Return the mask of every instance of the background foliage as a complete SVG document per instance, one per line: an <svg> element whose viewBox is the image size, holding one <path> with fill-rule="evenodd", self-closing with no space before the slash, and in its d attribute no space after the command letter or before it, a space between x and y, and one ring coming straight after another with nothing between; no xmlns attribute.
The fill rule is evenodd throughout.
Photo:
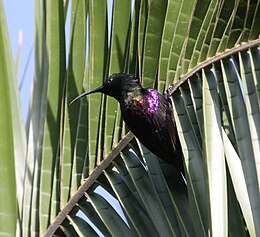
<svg viewBox="0 0 260 237"><path fill-rule="evenodd" d="M259 136L260 132L260 82L259 26L260 20L259 1L219 0L208 1L172 0L113 1L112 18L108 18L107 1L53 1L35 1L35 71L30 111L27 130L23 124L14 64L11 54L3 7L0 0L0 72L1 78L0 109L4 115L0 119L0 155L1 159L0 232L11 236L15 234L15 226L18 221L17 231L24 236L52 235L65 236L93 236L97 235L112 236L208 236L260 236L260 200L259 196L260 154ZM174 114L183 150L186 173L186 180L172 167L160 161L135 140L122 121L119 106L116 101L99 94L94 94L69 107L69 102L82 92L99 86L105 77L115 72L127 72L140 77L145 87L156 87L161 93L167 89L173 105ZM65 23L70 16L70 52L65 51ZM15 175L14 162L17 168L16 177L22 177L24 184L15 186Z"/></svg>

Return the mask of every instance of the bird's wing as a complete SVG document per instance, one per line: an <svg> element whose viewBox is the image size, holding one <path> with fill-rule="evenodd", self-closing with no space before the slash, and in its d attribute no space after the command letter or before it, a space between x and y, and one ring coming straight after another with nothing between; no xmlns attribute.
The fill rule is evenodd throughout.
<svg viewBox="0 0 260 237"><path fill-rule="evenodd" d="M130 129L143 145L160 158L177 166L176 164L181 158L180 153L179 142L175 125L172 114L172 111L168 101L163 95L159 94L159 103L158 110L150 116L141 116L142 114L138 116L131 110L123 110L123 116L126 123Z"/></svg>
<svg viewBox="0 0 260 237"><path fill-rule="evenodd" d="M157 112L153 115L152 119L150 119L149 123L153 124L152 125L155 136L162 141L163 144L168 144L169 148L169 152L175 152L177 149L177 140L178 142L177 132L172 112L172 110L167 100L163 95L159 94L160 100L160 105Z"/></svg>

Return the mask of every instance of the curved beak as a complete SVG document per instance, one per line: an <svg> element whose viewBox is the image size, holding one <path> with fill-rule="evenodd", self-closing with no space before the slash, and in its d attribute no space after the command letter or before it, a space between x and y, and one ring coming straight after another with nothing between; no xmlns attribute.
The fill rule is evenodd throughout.
<svg viewBox="0 0 260 237"><path fill-rule="evenodd" d="M76 101L77 100L84 96L94 93L99 92L103 92L104 86L103 85L99 87L89 91L83 93L71 101L69 105L70 105Z"/></svg>

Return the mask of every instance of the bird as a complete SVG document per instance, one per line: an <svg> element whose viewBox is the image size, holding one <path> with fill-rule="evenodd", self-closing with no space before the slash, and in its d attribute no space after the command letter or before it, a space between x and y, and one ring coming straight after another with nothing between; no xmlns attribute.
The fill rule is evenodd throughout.
<svg viewBox="0 0 260 237"><path fill-rule="evenodd" d="M122 116L124 121L130 130L144 146L159 158L172 165L184 174L182 152L171 105L168 99L154 88L143 88L139 78L136 77L127 73L115 73L105 79L104 84L95 89L83 93L71 101L70 105L82 97L90 94L99 92L114 98L119 102Z"/></svg>

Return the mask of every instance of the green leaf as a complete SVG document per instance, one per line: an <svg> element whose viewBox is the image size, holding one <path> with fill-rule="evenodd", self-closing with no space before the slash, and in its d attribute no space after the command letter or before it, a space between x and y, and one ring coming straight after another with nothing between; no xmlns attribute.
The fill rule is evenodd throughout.
<svg viewBox="0 0 260 237"><path fill-rule="evenodd" d="M223 142L227 163L230 173L235 192L242 211L244 217L247 224L248 229L251 236L255 236L255 228L253 218L252 209L250 205L250 201L249 199L248 192L246 184L240 159L237 154L235 150L224 130L222 129Z"/></svg>
<svg viewBox="0 0 260 237"><path fill-rule="evenodd" d="M107 5L106 1L89 1L89 31L90 36L89 41L89 59L88 76L85 76L84 80L88 80L86 89L90 90L99 87L102 83L105 76L106 65L108 45L107 34ZM88 133L89 139L89 172L91 173L94 169L98 161L103 160L103 152L104 146L103 144L99 146L99 139L103 142L103 133L101 123L102 125L103 117L104 96L102 96L98 93L88 96L88 111L89 123L88 127L89 129Z"/></svg>
<svg viewBox="0 0 260 237"><path fill-rule="evenodd" d="M249 52L251 65L252 67L252 72L253 76L254 84L256 88L256 92L258 100L258 104L260 104L260 59L259 50L256 48L249 50Z"/></svg>
<svg viewBox="0 0 260 237"><path fill-rule="evenodd" d="M89 199L93 206L111 234L113 233L116 236L132 236L130 231L126 224L117 213L109 203L100 195L96 193L91 193L93 194L88 194Z"/></svg>
<svg viewBox="0 0 260 237"><path fill-rule="evenodd" d="M120 0L115 0L113 3L112 19L111 32L109 65L108 74L110 75L114 73L122 72L126 72L127 58L129 47L129 40L131 21L131 1L129 0L125 1L123 5L122 5ZM108 154L112 147L116 145L121 139L122 121L119 104L114 98L108 97L106 99L105 128L105 154Z"/></svg>
<svg viewBox="0 0 260 237"><path fill-rule="evenodd" d="M77 233L67 218L60 227L60 228L66 236L70 237L77 236Z"/></svg>
<svg viewBox="0 0 260 237"><path fill-rule="evenodd" d="M106 227L98 215L94 208L90 203L90 202L83 199L79 201L78 206L81 211L88 217L92 224L93 223L95 225L104 236L110 236L108 229Z"/></svg>
<svg viewBox="0 0 260 237"><path fill-rule="evenodd" d="M183 53L185 56L181 64L182 64L181 73L182 75L186 73L189 65L194 48L195 44L197 43L201 44L203 42L202 39L202 29L206 27L204 26L209 23L208 16L209 18L209 12L212 12L212 8L216 3L216 1L213 1L205 0L203 1L202 1L196 6L193 19L190 26L190 30L189 35L186 40L187 45L184 49L184 53ZM197 37L200 36L199 38Z"/></svg>
<svg viewBox="0 0 260 237"><path fill-rule="evenodd" d="M17 194L17 199L19 211L19 216L22 212L23 188L24 177L25 163L26 162L27 142L21 103L19 91L16 67L14 63L9 36L8 30L5 17L4 8L2 8L3 19L2 17L1 21L2 35L3 44L1 46L2 50L3 50L1 62L3 67L6 67L6 73L2 73L1 76L4 80L8 80L9 87L10 93L10 106L12 114L12 123L13 141L15 161L16 184ZM3 103L6 101L2 99Z"/></svg>
<svg viewBox="0 0 260 237"><path fill-rule="evenodd" d="M250 11L252 8L252 12L254 12L254 14L250 15L248 13L249 17L249 25L250 24L252 24L251 26L249 38L249 40L252 40L258 38L260 33L259 29L260 15L260 8L259 1L255 2L252 2L249 7ZM250 17L250 16L254 15L253 16L253 18ZM252 23L251 22L251 18L252 20Z"/></svg>
<svg viewBox="0 0 260 237"><path fill-rule="evenodd" d="M165 88L165 84L167 73L168 61L170 56L171 46L174 35L177 25L178 21L176 21L176 15L178 15L178 13L182 5L182 1L168 1L167 10L166 10L164 27L163 31L161 44L159 64L158 73L158 77L159 81L158 90L162 93Z"/></svg>
<svg viewBox="0 0 260 237"><path fill-rule="evenodd" d="M166 163L160 161L160 159L144 147L143 145L139 144L143 156L147 165L148 174L158 194L165 211L167 218L171 221L171 225L174 232L175 236L186 235L194 235L194 230L192 220L190 213L190 206L188 201L187 190L185 182L182 176L179 171L174 168Z"/></svg>
<svg viewBox="0 0 260 237"><path fill-rule="evenodd" d="M159 201L159 197L154 187L151 183L149 179L148 174L146 173L144 168L133 152L129 151L123 151L123 158L125 162L130 174L134 184L139 194L142 201L142 205L144 206L158 233L163 236L169 236L174 235L174 233L171 226L161 202Z"/></svg>
<svg viewBox="0 0 260 237"><path fill-rule="evenodd" d="M224 82L225 87L227 92L227 96L228 104L233 124L238 149L238 153L241 159L243 170L248 188L249 197L252 207L255 224L256 229L256 233L258 233L260 227L259 223L260 209L259 184L258 183L255 164L253 152L252 142L250 136L250 132L246 110L245 105L235 69L230 60L225 63L224 64L221 60L221 64Z"/></svg>
<svg viewBox="0 0 260 237"><path fill-rule="evenodd" d="M79 236L79 237L90 236L97 236L96 232L92 229L86 221L80 217L76 216L70 217L69 215L68 218L72 224L75 230Z"/></svg>
<svg viewBox="0 0 260 237"><path fill-rule="evenodd" d="M249 54L246 52L242 52L240 53L239 54L239 60L240 70L243 88L244 95L246 106L247 115L249 123L250 134L252 143L254 156L257 170L258 178L259 181L260 179L260 166L258 165L260 161L260 123L257 121L260 121L260 104L258 103L255 85L254 83L252 67Z"/></svg>
<svg viewBox="0 0 260 237"><path fill-rule="evenodd" d="M221 116L219 103L219 99L217 91L217 85L213 74L214 73L208 70L206 71L202 70L202 76L203 84L202 82L203 102L204 138L204 142L205 146L203 152L203 158L205 159L207 170L206 169L207 175L207 188L209 201L210 221L210 232L212 236L218 235L227 236L228 232L227 207L227 194L226 177L225 166L224 151L222 139L221 122Z"/></svg>
<svg viewBox="0 0 260 237"><path fill-rule="evenodd" d="M214 25L215 20L216 10L218 5L216 0L211 0L207 10L207 12L203 20L203 22L200 28L199 33L196 40L190 62L189 69L193 68L198 62L201 57L205 58L206 56L205 49L203 53L202 48L208 47L207 42L207 33L211 31ZM197 13L195 10L195 15L197 15Z"/></svg>
<svg viewBox="0 0 260 237"><path fill-rule="evenodd" d="M109 12L106 1L73 1L68 8L68 1L36 2L35 64L33 94L28 125L28 145L24 203L22 212L23 236L41 236L50 223L47 235L68 236L98 235L100 231L105 236L141 236L145 235L176 236L196 236L219 235L242 236L259 234L259 198L259 114L260 95L259 78L259 1L200 1L174 0L112 1L113 11ZM145 86L155 86L162 92L169 88L168 98L172 100L174 116L183 152L186 179L173 167L161 161L134 139L131 133L119 141L128 129L122 121L119 105L114 99L98 94L87 96L71 106L67 104L83 91L99 87L109 74L122 71L138 75ZM71 20L69 58L65 64L64 25L69 15ZM18 132L22 136L23 124L16 116L17 124L22 127ZM100 195L98 187L104 188L109 195ZM10 106L12 110L19 111L19 102ZM118 209L113 203L115 198L122 206ZM11 92L16 89L10 84ZM168 86L178 80L176 85ZM112 21L108 22L110 13ZM111 32L110 40L107 32Z"/></svg>
<svg viewBox="0 0 260 237"><path fill-rule="evenodd" d="M81 144L77 143L78 124L79 118L80 103L69 104L76 96L82 92L82 86L84 74L86 43L86 1L73 1L72 4L70 49L67 76L66 89L65 93L64 114L63 120L64 122L62 131L61 170L61 206L64 206L69 199L71 190L74 193L80 185L81 179L81 175L83 168L83 164L82 159L84 159L85 151L86 147L84 143ZM77 157L76 152L84 153L82 157ZM79 174L78 177L73 175L73 173ZM88 130L84 129L86 135Z"/></svg>
<svg viewBox="0 0 260 237"><path fill-rule="evenodd" d="M61 103L61 99L63 91L65 72L65 49L64 26L64 22L63 1L46 1L46 11L47 15L46 22L46 37L49 67L48 75L47 104L44 131L42 154L41 174L40 179L40 197L39 201L40 205L40 233L44 232L49 224L50 220L50 206L51 200L54 170L57 156L60 133Z"/></svg>
<svg viewBox="0 0 260 237"><path fill-rule="evenodd" d="M207 57L212 57L218 50L218 48L221 43L221 41L225 35L225 33L230 26L230 22L228 21L232 21L235 15L233 14L232 16L232 12L234 11L235 2L236 1L232 0L231 1L227 1L219 2L219 8L217 12L216 18L216 22L214 27L213 34L212 34L207 55Z"/></svg>
<svg viewBox="0 0 260 237"><path fill-rule="evenodd" d="M197 138L200 145L202 144L201 138L202 134L202 130L200 130L199 123L201 122L199 122L194 109L193 104L192 98L191 96L191 92L190 88L188 84L184 85L180 88L183 98L183 102L184 101L187 112L188 115L193 128ZM196 80L196 78L193 79ZM202 120L203 122L203 117Z"/></svg>
<svg viewBox="0 0 260 237"><path fill-rule="evenodd" d="M240 2L236 1L235 1L232 11L232 12L229 18L225 19L227 20L227 23L223 34L218 46L217 51L218 52L224 52L227 47L228 41L230 40L231 36L232 28L234 25L235 18L237 17L239 17L235 15L239 12L237 10ZM224 4L223 8L227 7ZM219 19L222 20L224 19Z"/></svg>
<svg viewBox="0 0 260 237"><path fill-rule="evenodd" d="M125 211L127 216L128 222L130 222L133 227L138 234L140 236L149 235L153 235L158 234L153 224L147 216L147 215L142 205L140 205L139 201L135 196L133 192L132 192L124 181L119 173L115 171L108 171L105 173L111 185L119 200L121 205Z"/></svg>
<svg viewBox="0 0 260 237"><path fill-rule="evenodd" d="M206 229L208 229L209 222L208 217L208 207L205 207L206 200L205 191L205 180L204 176L201 146L198 141L195 134L190 121L186 110L184 104L181 94L177 90L173 95L172 102L174 110L174 116L182 148L184 158L185 170L186 170L185 174L188 181L188 187L189 199L193 215L193 219L195 223L194 227L197 233L202 236L206 236Z"/></svg>
<svg viewBox="0 0 260 237"><path fill-rule="evenodd" d="M15 236L16 232L16 225L18 213L17 210L16 187L15 180L15 159L14 148L13 131L14 127L12 117L16 114L12 114L11 89L11 83L14 79L15 75L11 70L15 68L10 48L8 32L6 22L2 1L0 1L0 48L3 50L0 50L0 73L1 77L0 96L0 110L3 116L0 119L0 160L1 164L0 173L0 232L2 236Z"/></svg>
<svg viewBox="0 0 260 237"><path fill-rule="evenodd" d="M181 50L184 50L186 46L187 42L187 38L184 38L189 34L191 21L195 10L196 3L197 2L188 0L184 0L180 9L180 10L176 16L175 21L176 19L177 24L171 44L170 58L168 61L167 75L167 79L166 84L169 85L173 83L177 79L179 75L176 74L176 72L181 65L180 61L182 58L182 53L185 53Z"/></svg>
<svg viewBox="0 0 260 237"><path fill-rule="evenodd" d="M28 122L28 150L26 160L27 162L26 167L24 187L23 212L23 216L22 220L23 224L23 235L28 236L30 230L35 236L38 232L39 226L38 220L39 220L38 210L39 206L38 200L40 173L40 165L41 163L39 158L42 151L43 135L46 109L48 66L48 57L46 47L46 34L45 19L42 18L45 13L45 3L38 1L35 5L35 56L34 84L34 88L32 94L30 112Z"/></svg>
<svg viewBox="0 0 260 237"><path fill-rule="evenodd" d="M150 87L155 86L156 79L157 75L158 65L161 45L161 41L167 5L167 0L156 1L158 0L148 0L147 16L144 43L143 49L142 68L142 82L144 87Z"/></svg>
<svg viewBox="0 0 260 237"><path fill-rule="evenodd" d="M244 34L245 35L248 29L245 27L244 20L246 17L250 17L251 14L247 11L251 10L247 8L250 6L246 4L246 1L239 1L238 4L236 15L234 19L234 20L230 34L228 38L227 48L232 48L237 42L238 44L241 39L242 34ZM242 32L241 30L242 28Z"/></svg>

